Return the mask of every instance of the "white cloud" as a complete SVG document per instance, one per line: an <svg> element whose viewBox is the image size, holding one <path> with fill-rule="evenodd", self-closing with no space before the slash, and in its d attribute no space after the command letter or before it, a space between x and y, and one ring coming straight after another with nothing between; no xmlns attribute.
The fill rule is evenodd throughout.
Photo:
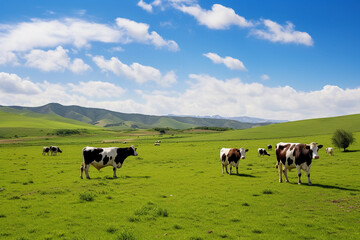
<svg viewBox="0 0 360 240"><path fill-rule="evenodd" d="M270 80L270 78L267 74L263 74L262 76L261 74L261 80L265 81Z"/></svg>
<svg viewBox="0 0 360 240"><path fill-rule="evenodd" d="M144 23L139 23L128 19L122 18L117 18L116 21L117 25L119 28L124 34L125 38L124 37L125 42L134 42L132 41L140 42L148 44L152 44L159 48L162 47L167 47L170 51L175 51L179 50L178 44L175 41L171 40L164 40L157 32L153 31L149 34L149 25Z"/></svg>
<svg viewBox="0 0 360 240"><path fill-rule="evenodd" d="M305 32L301 32L294 29L295 27L291 22L287 22L285 26L283 26L273 21L267 19L265 20L261 20L265 27L265 30L255 29L251 30L251 34L256 36L259 38L268 40L272 42L288 43L292 43L301 44L308 46L313 46L313 40L309 34Z"/></svg>
<svg viewBox="0 0 360 240"><path fill-rule="evenodd" d="M12 25L2 25L0 39L0 51L25 52L37 48L47 48L67 44L71 44L79 48L82 47L89 46L90 42L102 42L109 43L118 42L121 40L122 34L118 29L108 25L89 22L80 19L66 18L59 20L49 20L33 19L29 22L23 22Z"/></svg>
<svg viewBox="0 0 360 240"><path fill-rule="evenodd" d="M79 93L87 97L94 98L116 98L124 94L126 90L120 87L108 82L94 81L90 81L88 82L80 82L76 85L71 83L69 85L71 89L70 91L75 93Z"/></svg>
<svg viewBox="0 0 360 240"><path fill-rule="evenodd" d="M191 74L189 86L184 92L166 91L159 91L149 92L145 90L134 90L137 95L132 98L123 95L126 91L121 87L111 83L94 81L65 84L55 84L47 82L35 83L27 79L22 79L15 74L0 73L0 105L38 106L52 102L56 102L66 105L78 105L88 107L95 107L124 112L133 112L156 115L176 114L183 115L201 115L248 116L272 119L281 119L294 120L310 118L326 117L359 113L360 105L360 88L350 89L343 89L337 86L327 85L320 90L305 92L297 91L289 86L275 87L267 87L259 83L244 83L238 78L222 80L206 75Z"/></svg>
<svg viewBox="0 0 360 240"><path fill-rule="evenodd" d="M121 18L116 19L116 25L110 25L98 23L72 18L66 18L64 19L53 20L33 19L28 22L23 22L10 25L0 25L0 64L11 63L16 64L18 55L28 52L35 49L39 49L50 48L58 46L71 45L77 48L91 47L91 42L114 43L120 43L125 44L131 42L136 42L153 45L158 48L165 47L172 51L177 51L179 48L176 42L172 40L164 40L157 32L153 31L149 33L149 25L142 23L138 23L127 19Z"/></svg>
<svg viewBox="0 0 360 240"><path fill-rule="evenodd" d="M64 49L59 45L55 50L51 50L45 51L37 49L32 50L27 54L23 57L27 60L26 61L25 65L39 69L46 72L51 71L63 71L66 69L68 69L75 73L80 73L89 70L90 66L84 63L82 59L76 58L72 63L68 55L68 50Z"/></svg>
<svg viewBox="0 0 360 240"><path fill-rule="evenodd" d="M8 51L5 51L1 52L0 50L0 64L4 64L9 63L12 65L19 65L17 56L12 52Z"/></svg>
<svg viewBox="0 0 360 240"><path fill-rule="evenodd" d="M72 72L77 73L81 73L91 69L91 67L83 62L83 60L79 58L76 58L71 64L70 62L69 68Z"/></svg>
<svg viewBox="0 0 360 240"><path fill-rule="evenodd" d="M240 70L245 71L247 70L244 65L243 62L237 59L227 56L224 58L220 57L218 54L209 52L210 53L202 54L217 64L223 64L227 67L232 70Z"/></svg>
<svg viewBox="0 0 360 240"><path fill-rule="evenodd" d="M99 68L103 71L109 71L113 73L118 76L124 76L130 79L134 79L137 83L142 84L149 81L153 81L157 83L157 84L161 86L166 87L176 82L176 75L172 70L163 76L161 72L157 69L150 66L145 66L138 63L133 63L129 65L123 63L117 58L113 57L109 60L105 60L103 56L94 56L93 60Z"/></svg>
<svg viewBox="0 0 360 240"><path fill-rule="evenodd" d="M40 106L51 102L56 102L67 105L78 105L90 107L98 107L107 108L107 103L110 106L116 106L116 104L121 104L122 100L121 99L126 91L125 89L112 83L106 82L94 81L62 84L52 83L45 81L36 83L29 80L21 78L15 74L0 72L0 105ZM128 102L126 99L124 102Z"/></svg>
<svg viewBox="0 0 360 240"><path fill-rule="evenodd" d="M0 72L0 89L1 95L10 94L10 95L15 94L21 94L32 95L37 94L41 92L41 90L37 85L30 81L26 79L22 79L18 76L15 74L11 74L3 72Z"/></svg>
<svg viewBox="0 0 360 240"><path fill-rule="evenodd" d="M214 4L211 10L206 10L201 8L201 6L197 4L188 6L184 4L173 3L173 5L175 8L196 18L200 25L204 25L211 29L228 29L230 26L235 25L241 27L250 27L254 25L245 19L245 18L236 14L232 8L225 7L219 4Z"/></svg>
<svg viewBox="0 0 360 240"><path fill-rule="evenodd" d="M321 90L306 92L297 91L289 86L271 88L258 83L247 84L236 78L223 81L206 75L197 75L193 74L189 77L194 81L185 92L178 95L169 96L163 95L147 95L146 97L149 108L156 103L156 108L163 109L163 112L158 112L155 114L177 114L200 115L249 116L273 119L285 119L292 120L308 118L323 117L358 113L360 106L360 88L352 89L342 89L336 86L325 85Z"/></svg>
<svg viewBox="0 0 360 240"><path fill-rule="evenodd" d="M151 13L153 10L152 5L150 4L145 3L143 0L140 0L137 5L146 11Z"/></svg>
<svg viewBox="0 0 360 240"><path fill-rule="evenodd" d="M244 17L240 16L231 8L226 7L219 4L214 4L211 10L204 9L198 4L196 4L192 1L189 2L185 1L177 1L175 0L170 2L174 8L192 16L198 21L200 25L204 25L210 29L227 29L233 25L237 26L250 28L250 34L262 39L268 40L272 42L304 44L302 45L313 46L313 40L307 32L296 31L294 25L290 22L288 22L283 26L271 20L260 20L261 24L257 20L256 22L247 20ZM264 29L257 28L260 24Z"/></svg>

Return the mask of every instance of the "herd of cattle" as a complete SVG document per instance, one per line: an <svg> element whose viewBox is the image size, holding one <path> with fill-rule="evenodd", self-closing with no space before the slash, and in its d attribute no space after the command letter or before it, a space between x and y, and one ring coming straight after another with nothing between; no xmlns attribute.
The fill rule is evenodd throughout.
<svg viewBox="0 0 360 240"><path fill-rule="evenodd" d="M51 146L49 147L43 147L43 151L42 153L45 157L45 155L49 155L50 152L51 156L55 156L59 153L63 153L62 152L58 146Z"/></svg>
<svg viewBox="0 0 360 240"><path fill-rule="evenodd" d="M285 143L281 142L276 145L275 152L277 161L276 166L279 173L279 182L282 182L282 175L284 173L285 181L289 182L287 175L287 171L296 168L298 176L298 184L301 184L301 170L305 171L307 175L309 185L311 185L310 174L310 170L312 159L319 159L318 150L324 146L313 142L309 144L293 143ZM113 177L116 178L116 169L122 167L123 163L128 156L137 156L136 148L133 146L125 148L112 147L104 148L86 147L82 149L83 160L81 166L80 177L83 178L83 172L85 171L86 178L90 179L88 171L91 165L99 170L104 167L109 166L113 166ZM220 151L220 159L222 167L222 172L224 175L224 168L227 174L231 175L232 166L236 168L236 173L239 174L238 169L240 159L245 159L245 153L249 151L248 149L240 148L222 148ZM50 155L55 156L59 153L63 153L58 146L51 146L49 147L43 147L43 155ZM272 151L272 146L268 144L267 149L263 148L258 148L258 156L270 155L267 151ZM329 147L324 151L333 156L333 149ZM154 145L159 146L160 141L156 141ZM230 167L228 172L228 166Z"/></svg>

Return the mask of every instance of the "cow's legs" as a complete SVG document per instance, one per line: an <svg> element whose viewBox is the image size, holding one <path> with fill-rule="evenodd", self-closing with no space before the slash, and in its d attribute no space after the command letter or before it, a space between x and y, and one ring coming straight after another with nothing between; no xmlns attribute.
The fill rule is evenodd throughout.
<svg viewBox="0 0 360 240"><path fill-rule="evenodd" d="M238 167L237 165L236 170L237 175L239 175L238 171Z"/></svg>
<svg viewBox="0 0 360 240"><path fill-rule="evenodd" d="M232 167L231 163L230 165L229 170L229 175L231 175Z"/></svg>
<svg viewBox="0 0 360 240"><path fill-rule="evenodd" d="M225 165L226 173L228 173L228 170L227 165Z"/></svg>
<svg viewBox="0 0 360 240"><path fill-rule="evenodd" d="M310 166L308 166L307 171L306 169L308 180L308 185L312 185L312 183L310 179Z"/></svg>
<svg viewBox="0 0 360 240"><path fill-rule="evenodd" d="M296 165L296 167L298 175L298 184L301 184L301 166L300 165Z"/></svg>
<svg viewBox="0 0 360 240"><path fill-rule="evenodd" d="M285 166L284 169L285 170L283 170L286 183L287 182L289 182L287 174L287 170Z"/></svg>
<svg viewBox="0 0 360 240"><path fill-rule="evenodd" d="M116 178L117 178L116 173L116 167L113 167L113 177Z"/></svg>
<svg viewBox="0 0 360 240"><path fill-rule="evenodd" d="M84 163L82 163L81 165L81 169L80 167L81 171L80 178L83 179L83 175L82 177L84 169Z"/></svg>
<svg viewBox="0 0 360 240"><path fill-rule="evenodd" d="M220 164L222 165L222 174L224 174L224 164Z"/></svg>
<svg viewBox="0 0 360 240"><path fill-rule="evenodd" d="M88 165L85 165L85 170L86 178L89 179L90 179L90 177L88 171L90 167L90 164L86 164Z"/></svg>
<svg viewBox="0 0 360 240"><path fill-rule="evenodd" d="M282 183L282 178L283 166L281 162L278 162L277 167L278 167L279 177L279 182Z"/></svg>

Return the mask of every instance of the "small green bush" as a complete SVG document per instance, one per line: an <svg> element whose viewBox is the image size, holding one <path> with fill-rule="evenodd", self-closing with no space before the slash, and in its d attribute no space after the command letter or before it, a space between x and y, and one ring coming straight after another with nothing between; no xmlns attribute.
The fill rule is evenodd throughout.
<svg viewBox="0 0 360 240"><path fill-rule="evenodd" d="M344 150L345 151L355 140L352 133L344 130L342 129L337 129L334 134L332 138L332 143L339 148L343 148Z"/></svg>
<svg viewBox="0 0 360 240"><path fill-rule="evenodd" d="M268 190L264 190L263 193L264 194L273 194L273 192L272 191L267 189Z"/></svg>
<svg viewBox="0 0 360 240"><path fill-rule="evenodd" d="M135 238L133 233L126 229L122 231L120 235L115 239L119 240L133 240L137 239Z"/></svg>
<svg viewBox="0 0 360 240"><path fill-rule="evenodd" d="M79 196L81 201L86 201L91 202L89 201L94 201L94 195L90 193L80 193Z"/></svg>

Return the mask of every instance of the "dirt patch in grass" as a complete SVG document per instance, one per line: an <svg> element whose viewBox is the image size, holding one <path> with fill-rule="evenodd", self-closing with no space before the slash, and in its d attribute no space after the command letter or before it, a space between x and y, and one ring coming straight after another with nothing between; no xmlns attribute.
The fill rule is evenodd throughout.
<svg viewBox="0 0 360 240"><path fill-rule="evenodd" d="M346 210L347 212L354 211L360 211L360 200L358 196L356 197L352 197L342 198L329 201L333 204L336 205L340 208Z"/></svg>

